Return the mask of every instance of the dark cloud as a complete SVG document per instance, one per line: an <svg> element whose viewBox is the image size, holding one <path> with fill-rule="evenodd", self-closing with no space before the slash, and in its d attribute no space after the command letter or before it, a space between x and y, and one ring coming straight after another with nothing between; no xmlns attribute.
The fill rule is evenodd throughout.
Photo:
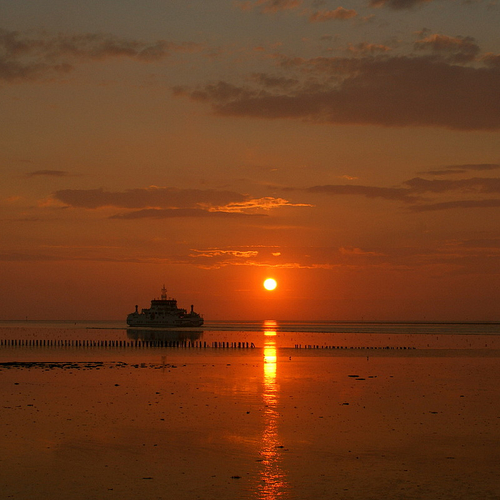
<svg viewBox="0 0 500 500"><path fill-rule="evenodd" d="M290 84L279 86L278 80L274 89L267 86L237 85L223 81L195 89L175 88L174 94L187 96L196 101L210 104L215 113L224 116L244 116L268 119L279 119L288 118L335 124L371 124L396 127L409 126L430 126L461 130L494 130L500 128L500 68L459 65L433 55L417 57L387 56L342 58L282 59L281 67L289 72L297 71L303 75L303 84L290 88Z"/></svg>
<svg viewBox="0 0 500 500"><path fill-rule="evenodd" d="M11 262L42 261L55 261L59 259L54 256L50 255L36 254L8 253L2 253L0 256L0 262Z"/></svg>
<svg viewBox="0 0 500 500"><path fill-rule="evenodd" d="M147 209L119 214L109 217L112 219L117 219L128 220L148 218L156 219L177 218L181 217L204 218L229 218L252 217L259 217L266 216L266 214L253 214L237 212L212 211L194 208L174 209L155 209Z"/></svg>
<svg viewBox="0 0 500 500"><path fill-rule="evenodd" d="M363 54L361 55L369 54L384 53L388 52L392 50L390 46L379 44L375 44L366 42L362 42L354 45L349 43L347 50L352 54L356 55Z"/></svg>
<svg viewBox="0 0 500 500"><path fill-rule="evenodd" d="M466 170L480 171L484 171L495 170L500 169L500 164L492 164L489 163L485 164L470 164L452 165L445 167L451 169L460 168Z"/></svg>
<svg viewBox="0 0 500 500"><path fill-rule="evenodd" d="M437 34L432 34L421 40L417 41L414 45L417 50L429 50L435 53L444 54L450 61L461 63L475 60L480 51L480 48L472 37L453 37Z"/></svg>
<svg viewBox="0 0 500 500"><path fill-rule="evenodd" d="M435 169L437 170L432 170L419 172L419 174L424 175L434 175L439 176L455 174L459 174L466 173L466 169Z"/></svg>
<svg viewBox="0 0 500 500"><path fill-rule="evenodd" d="M468 171L487 171L500 169L500 164L460 164L458 165L452 165L446 166L441 169L435 169L427 171L420 172L420 174L432 175L436 175L440 176L445 175L466 173Z"/></svg>
<svg viewBox="0 0 500 500"><path fill-rule="evenodd" d="M172 187L150 187L127 190L123 192L112 192L101 189L81 190L75 190L71 189L56 191L53 196L57 200L73 207L93 209L104 207L114 207L134 209L141 208L195 208L200 205L215 206L223 206L231 203L248 201L248 197L239 193L228 191L171 188Z"/></svg>
<svg viewBox="0 0 500 500"><path fill-rule="evenodd" d="M59 170L38 170L36 171L30 172L25 175L28 177L44 176L55 177L62 177L67 176L70 174L68 172Z"/></svg>
<svg viewBox="0 0 500 500"><path fill-rule="evenodd" d="M243 10L251 10L256 9L264 13L275 13L280 11L287 10L295 9L301 5L302 0L255 0L251 1L245 1L240 4L240 8Z"/></svg>
<svg viewBox="0 0 500 500"><path fill-rule="evenodd" d="M466 193L496 193L500 194L500 178L474 178L455 180L450 180L434 179L430 180L417 177L404 182L409 188L412 193L441 193L453 191L460 191Z"/></svg>
<svg viewBox="0 0 500 500"><path fill-rule="evenodd" d="M342 7L339 7L334 10L325 10L317 11L313 13L309 16L309 22L315 23L316 22L324 22L334 20L346 20L351 19L357 16L357 11L350 9L346 9Z"/></svg>
<svg viewBox="0 0 500 500"><path fill-rule="evenodd" d="M388 7L392 9L397 10L410 9L418 5L425 4L434 0L370 0L369 5L372 7Z"/></svg>
<svg viewBox="0 0 500 500"><path fill-rule="evenodd" d="M461 242L461 246L468 248L474 248L491 249L495 250L500 249L500 239L468 239L470 240L465 240Z"/></svg>
<svg viewBox="0 0 500 500"><path fill-rule="evenodd" d="M88 60L102 60L110 58L126 57L144 62L159 60L167 57L176 52L191 52L201 50L201 45L187 42L180 44L163 40L152 42L121 38L108 34L90 34L50 36L46 34L31 36L15 31L0 30L0 80L11 82L30 80L35 80L54 73L66 73L72 70L75 63Z"/></svg>
<svg viewBox="0 0 500 500"><path fill-rule="evenodd" d="M497 54L489 53L484 55L481 59L486 65L500 69L500 54Z"/></svg>
<svg viewBox="0 0 500 500"><path fill-rule="evenodd" d="M265 74L266 73L256 73L251 77L255 82L265 87L272 88L287 89L295 87L300 83L298 79L292 78L279 77Z"/></svg>
<svg viewBox="0 0 500 500"><path fill-rule="evenodd" d="M435 211L453 209L460 209L483 208L496 208L500 207L500 199L488 199L486 200L459 200L455 201L443 202L431 204L415 205L411 207L411 210L417 212L431 211Z"/></svg>
<svg viewBox="0 0 500 500"><path fill-rule="evenodd" d="M430 180L417 177L404 182L402 187L393 187L389 188L373 186L353 185L321 185L303 188L282 188L286 191L297 191L316 194L323 194L333 196L360 196L368 198L378 198L393 201L403 202L411 211L418 212L452 209L483 208L494 208L500 206L500 199L485 199L480 197L484 195L500 195L500 178L474 178L455 180ZM466 199L442 202L433 201L429 196L448 194L457 192L468 197Z"/></svg>
<svg viewBox="0 0 500 500"><path fill-rule="evenodd" d="M390 188L369 186L357 185L320 185L307 188L298 189L310 193L334 195L346 195L363 196L369 198L380 198L388 200L395 200L407 203L415 202L418 199L412 195L411 190L404 188Z"/></svg>
<svg viewBox="0 0 500 500"><path fill-rule="evenodd" d="M45 206L54 206L54 202L63 203L68 207L91 209L96 209L106 207L116 207L130 210L111 216L112 219L175 218L181 217L226 218L235 218L243 216L266 216L265 212L282 207L309 207L313 205L298 203L293 203L285 199L272 197L255 198L235 192L228 191L189 189L182 189L166 187L151 187L128 190L123 192L110 192L102 189L82 190L61 190L54 193Z"/></svg>

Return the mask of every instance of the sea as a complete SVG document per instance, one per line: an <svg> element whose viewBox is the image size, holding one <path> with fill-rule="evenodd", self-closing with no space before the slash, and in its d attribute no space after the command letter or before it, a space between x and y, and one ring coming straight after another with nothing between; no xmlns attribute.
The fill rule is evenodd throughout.
<svg viewBox="0 0 500 500"><path fill-rule="evenodd" d="M263 321L206 321L202 328L164 329L129 328L121 321L0 321L0 378L2 431L0 463L1 498L44 500L132 499L221 500L366 500L436 499L499 500L500 414L498 383L500 348L500 323L364 322L307 322L267 320Z"/></svg>
<svg viewBox="0 0 500 500"><path fill-rule="evenodd" d="M463 355L469 354L496 355L500 352L500 322L363 322L319 321L313 322L268 320L260 321L208 321L200 328L130 328L122 321L51 321L21 320L17 321L0 321L0 347L28 347L32 350L51 347L120 348L124 349L140 347L157 348L171 347L201 349L254 349L265 348L271 342L276 349L313 354L333 355L349 353L353 355L376 354L393 354L431 355L442 355L444 351L462 351Z"/></svg>

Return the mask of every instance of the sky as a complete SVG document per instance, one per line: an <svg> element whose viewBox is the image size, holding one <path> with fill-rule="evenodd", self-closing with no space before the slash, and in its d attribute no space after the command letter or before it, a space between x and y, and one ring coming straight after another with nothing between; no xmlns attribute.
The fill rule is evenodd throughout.
<svg viewBox="0 0 500 500"><path fill-rule="evenodd" d="M0 243L0 319L119 319L158 296L163 283L182 308L193 305L207 320L500 321L500 3L496 0L155 0L15 0L0 0ZM279 284L274 291L266 291L261 284L270 276Z"/></svg>

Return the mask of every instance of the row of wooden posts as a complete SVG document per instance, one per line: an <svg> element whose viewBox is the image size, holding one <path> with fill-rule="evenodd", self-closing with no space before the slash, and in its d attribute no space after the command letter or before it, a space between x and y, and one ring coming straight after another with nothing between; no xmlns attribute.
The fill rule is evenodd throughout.
<svg viewBox="0 0 500 500"><path fill-rule="evenodd" d="M39 347L98 347L139 348L162 347L191 348L214 348L237 349L252 349L256 347L253 343L245 342L215 342L207 343L206 341L176 340L83 340L42 339L41 339L0 339L0 346Z"/></svg>
<svg viewBox="0 0 500 500"><path fill-rule="evenodd" d="M244 349L252 349L256 347L253 342L222 342L214 341L210 343L203 341L181 340L73 340L51 339L0 339L0 346L21 347L94 347L117 348L140 348L163 347L186 348L199 348ZM295 349L334 349L343 350L366 349L390 350L397 349L412 350L416 347L386 346L367 346L361 347L309 345L295 344Z"/></svg>
<svg viewBox="0 0 500 500"><path fill-rule="evenodd" d="M374 350L372 349L385 350L402 349L407 350L411 350L416 349L415 347L395 346L364 346L362 347L358 346L354 347L338 346L330 346L310 345L306 345L302 346L301 344L296 344L294 349L331 349L350 350L367 349Z"/></svg>

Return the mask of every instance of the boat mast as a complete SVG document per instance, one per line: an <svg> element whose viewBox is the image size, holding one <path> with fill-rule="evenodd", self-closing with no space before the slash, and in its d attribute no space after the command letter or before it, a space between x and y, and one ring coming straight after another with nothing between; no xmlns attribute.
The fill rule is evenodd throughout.
<svg viewBox="0 0 500 500"><path fill-rule="evenodd" d="M161 299L163 300L167 300L167 291L165 285L163 285L161 292L162 292L161 295Z"/></svg>

